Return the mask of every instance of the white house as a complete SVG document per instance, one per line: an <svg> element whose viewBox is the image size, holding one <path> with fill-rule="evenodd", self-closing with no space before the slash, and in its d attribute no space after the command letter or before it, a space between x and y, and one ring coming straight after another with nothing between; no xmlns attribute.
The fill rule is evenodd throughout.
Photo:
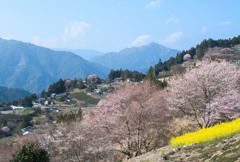
<svg viewBox="0 0 240 162"><path fill-rule="evenodd" d="M14 110L20 110L25 108L22 106L13 106L12 104L11 108Z"/></svg>

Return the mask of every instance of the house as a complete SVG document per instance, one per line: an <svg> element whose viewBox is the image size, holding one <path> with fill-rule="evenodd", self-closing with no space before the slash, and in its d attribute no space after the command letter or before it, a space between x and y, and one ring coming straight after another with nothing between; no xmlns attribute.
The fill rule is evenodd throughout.
<svg viewBox="0 0 240 162"><path fill-rule="evenodd" d="M121 79L123 78L120 77L116 78L113 80L115 82L119 82L123 80Z"/></svg>
<svg viewBox="0 0 240 162"><path fill-rule="evenodd" d="M43 104L44 103L46 99L44 98L40 98L36 100L35 99L35 103L38 103Z"/></svg>
<svg viewBox="0 0 240 162"><path fill-rule="evenodd" d="M42 100L43 102L47 99L43 98L39 98L40 103Z"/></svg>
<svg viewBox="0 0 240 162"><path fill-rule="evenodd" d="M33 106L34 107L41 107L41 104L39 103L35 103L34 101Z"/></svg>
<svg viewBox="0 0 240 162"><path fill-rule="evenodd" d="M103 91L99 88L94 90L97 94L101 94L102 92Z"/></svg>
<svg viewBox="0 0 240 162"><path fill-rule="evenodd" d="M29 127L23 128L21 130L24 136L25 135L32 133L32 132L34 129L35 128L31 126L27 126Z"/></svg>
<svg viewBox="0 0 240 162"><path fill-rule="evenodd" d="M49 104L53 105L54 104L53 101L49 100L46 100L44 103L44 105L51 105Z"/></svg>
<svg viewBox="0 0 240 162"><path fill-rule="evenodd" d="M103 84L104 83L110 83L110 79L106 78L101 80Z"/></svg>
<svg viewBox="0 0 240 162"><path fill-rule="evenodd" d="M55 96L56 98L60 98L62 96L60 94L56 94Z"/></svg>
<svg viewBox="0 0 240 162"><path fill-rule="evenodd" d="M55 98L56 97L56 93L51 93L51 98Z"/></svg>
<svg viewBox="0 0 240 162"><path fill-rule="evenodd" d="M128 78L126 79L127 83L130 83L132 81L130 80L132 79Z"/></svg>
<svg viewBox="0 0 240 162"><path fill-rule="evenodd" d="M60 96L65 97L68 95L66 93L62 93L61 95L60 93Z"/></svg>

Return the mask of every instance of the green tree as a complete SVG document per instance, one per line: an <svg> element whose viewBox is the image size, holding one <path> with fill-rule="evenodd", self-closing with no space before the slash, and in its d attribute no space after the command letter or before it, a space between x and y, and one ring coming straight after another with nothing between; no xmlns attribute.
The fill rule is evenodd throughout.
<svg viewBox="0 0 240 162"><path fill-rule="evenodd" d="M156 74L154 68L151 66L149 70L148 70L146 74L146 78L152 80L156 78Z"/></svg>
<svg viewBox="0 0 240 162"><path fill-rule="evenodd" d="M46 91L44 90L43 89L40 95L40 98L47 98L47 96L48 96Z"/></svg>
<svg viewBox="0 0 240 162"><path fill-rule="evenodd" d="M25 107L32 107L33 103L32 105L32 100L33 100L31 96L28 96L26 97L22 100L18 101L21 103L19 104Z"/></svg>
<svg viewBox="0 0 240 162"><path fill-rule="evenodd" d="M55 93L59 94L60 93L64 93L66 91L65 82L61 79L59 79L59 81L55 83L53 83L53 84L49 86L48 90L48 94Z"/></svg>
<svg viewBox="0 0 240 162"><path fill-rule="evenodd" d="M36 144L31 143L27 143L29 144L23 145L19 148L15 154L13 154L13 158L9 161L12 162L49 162L49 156L46 150L45 150L41 148Z"/></svg>
<svg viewBox="0 0 240 162"><path fill-rule="evenodd" d="M37 96L35 92L34 94L33 94L29 97L31 97L31 100L36 100L37 98Z"/></svg>
<svg viewBox="0 0 240 162"><path fill-rule="evenodd" d="M86 88L86 87L83 82L82 80L79 80L77 87L80 89L82 89Z"/></svg>
<svg viewBox="0 0 240 162"><path fill-rule="evenodd" d="M31 120L31 118L27 116L24 116L22 119L20 126L22 128L26 128L28 126L32 126L32 123L30 122Z"/></svg>
<svg viewBox="0 0 240 162"><path fill-rule="evenodd" d="M204 55L202 48L198 47L197 50L197 58L201 60Z"/></svg>

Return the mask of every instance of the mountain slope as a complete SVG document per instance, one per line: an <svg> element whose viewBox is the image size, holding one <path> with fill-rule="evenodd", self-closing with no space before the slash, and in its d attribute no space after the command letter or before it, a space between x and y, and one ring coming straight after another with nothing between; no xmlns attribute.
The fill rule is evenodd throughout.
<svg viewBox="0 0 240 162"><path fill-rule="evenodd" d="M114 69L114 70L122 68L123 69L136 70L144 73L148 70L150 66L152 66L157 63L160 58L163 62L164 61L168 59L172 56L176 56L177 52L179 52L180 51L168 48L156 43L151 43L149 44L141 47L137 47L127 48L117 53L115 52L109 53L103 54L105 55L95 57L89 60L89 61L93 62L98 63L107 67L110 69Z"/></svg>
<svg viewBox="0 0 240 162"><path fill-rule="evenodd" d="M56 81L60 78L66 79L67 78L84 78L88 75L93 73L100 77L106 77L109 72L109 69L94 63L91 63L74 54L70 52L66 52L54 51L47 48L40 47L29 43L24 43L19 41L11 40L6 40L0 39L0 85L10 87L23 88L31 92L39 92L43 89L47 89L49 84Z"/></svg>
<svg viewBox="0 0 240 162"><path fill-rule="evenodd" d="M99 51L88 49L59 49L57 48L52 50L61 51L66 51L71 52L78 55L79 56L80 56L86 60L88 60L94 57L99 56L105 54Z"/></svg>
<svg viewBox="0 0 240 162"><path fill-rule="evenodd" d="M14 88L9 88L0 86L0 102L4 102L4 103L12 101L16 101L17 100L22 99L27 96L31 95L31 93L22 89Z"/></svg>

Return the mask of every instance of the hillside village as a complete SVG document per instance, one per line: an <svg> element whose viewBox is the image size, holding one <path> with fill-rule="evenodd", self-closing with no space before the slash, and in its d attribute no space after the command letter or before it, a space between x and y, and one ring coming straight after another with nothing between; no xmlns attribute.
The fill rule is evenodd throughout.
<svg viewBox="0 0 240 162"><path fill-rule="evenodd" d="M0 156L6 155L4 160L9 160L18 147L29 142L35 143L43 149L47 150L52 161L62 159L74 161L80 159L93 161L100 160L120 161L124 160L135 161L162 161L166 160L181 161L188 159L194 160L198 157L205 160L226 158L222 156L229 151L232 158L239 160L239 155L235 151L238 142L238 130L226 138L221 138L215 143L227 143L225 151L217 156L205 152L195 153L200 148L208 148L207 144L194 144L181 146L176 148L171 145L171 140L175 137L183 135L189 132L197 132L225 122L234 121L240 117L239 106L240 48L239 47L240 41L222 47L213 40L205 40L198 46L187 51L182 52L164 62L160 60L154 67L150 67L146 74L127 70L111 70L107 79L101 79L95 74L90 74L84 79L61 79L50 85L47 91L43 90L40 95L33 94L21 100L8 103L0 109L0 147L1 151ZM203 93L201 87L207 91ZM210 93L217 94L211 97ZM210 45L214 41L216 45ZM81 141L78 137L84 137ZM205 41L207 45L203 46ZM205 79L209 79L206 83Z"/></svg>
<svg viewBox="0 0 240 162"><path fill-rule="evenodd" d="M40 110L43 114L47 114L52 113L56 118L63 114L70 114L75 112L81 109L85 112L91 111L92 109L96 109L98 105L102 103L106 100L108 95L113 92L114 88L116 88L125 84L135 82L130 78L123 79L120 77L114 78L113 80L107 79L101 79L95 74L89 74L85 80L72 80L68 79L63 81L61 80L55 84L62 82L62 87L58 87L59 89L64 88L64 90L60 93L51 93L47 94L47 92L43 90L39 97L34 98L30 97L29 105L10 105L7 107L0 107L0 113L5 115L10 114L8 115L14 114L23 115L23 114L27 115L33 113L37 110ZM30 125L26 125L27 127L21 129L22 135L26 135L36 131L37 127L32 127L30 123ZM12 129L6 126L4 126L3 130L8 130L2 133L3 137L11 135ZM22 104L19 101L18 104ZM50 123L53 122L55 121L50 121ZM55 118L51 120L56 120Z"/></svg>

